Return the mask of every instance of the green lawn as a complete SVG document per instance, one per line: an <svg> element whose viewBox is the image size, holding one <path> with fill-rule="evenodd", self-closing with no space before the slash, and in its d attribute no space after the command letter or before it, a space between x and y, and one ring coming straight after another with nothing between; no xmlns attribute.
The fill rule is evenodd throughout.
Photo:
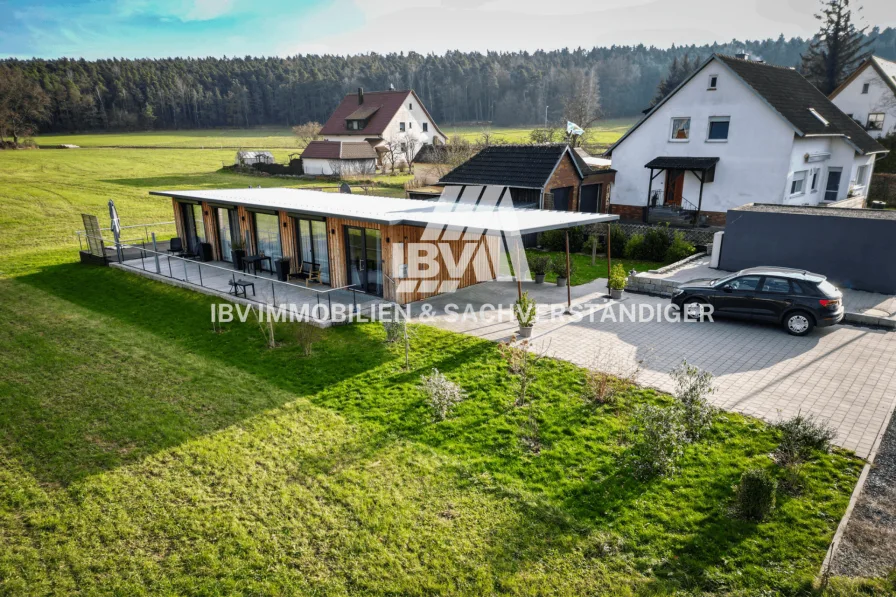
<svg viewBox="0 0 896 597"><path fill-rule="evenodd" d="M590 255L572 253L570 257L573 271L570 283L574 286L588 283L599 278L608 278L608 274L606 256L598 256L595 265L591 266L592 260ZM612 259L612 264L622 263L627 272L633 269L641 272L662 267L664 263L626 259ZM531 261L534 257L545 255L550 257L562 256L566 254L561 252L544 251L533 249L526 249L526 255L531 267ZM557 277L555 273L547 272L545 281L555 283Z"/></svg>
<svg viewBox="0 0 896 597"><path fill-rule="evenodd" d="M480 139L483 131L489 131L496 142L515 143L530 143L530 134L533 129L539 128L543 125L535 125L520 127L461 126L448 125L441 127L444 133L450 138L456 135L474 142ZM616 141L635 123L636 119L627 118L623 119L612 119L601 121L589 130L587 141L589 144L608 145Z"/></svg>
<svg viewBox="0 0 896 597"><path fill-rule="evenodd" d="M687 448L678 476L638 483L622 464L624 430L634 404L670 402L650 389L630 389L619 406L591 409L582 401L583 370L550 358L540 362L532 392L543 450L536 457L521 448L520 429L527 412L514 406L510 378L495 344L422 326L415 327L410 371L404 370L402 350L386 344L378 324L353 325L327 330L310 358L303 358L288 324L278 329L282 346L268 350L256 323L230 324L216 334L208 323L212 298L113 270L77 264L73 236L83 211L104 215L107 198L116 199L124 224L171 219L170 202L145 194L152 188L204 188L247 185L245 177L215 172L230 151L97 150L0 152L0 391L0 595L74 594L521 595L661 595L676 591L717 595L807 594L861 469L861 461L838 450L807 466L808 487L800 497L782 496L771 520L754 525L729 518L733 484L747 467L769 467L776 434L757 420L724 414L705 441ZM432 423L417 384L434 366L461 385L469 396L449 421ZM284 181L253 177L250 184L278 185Z"/></svg>

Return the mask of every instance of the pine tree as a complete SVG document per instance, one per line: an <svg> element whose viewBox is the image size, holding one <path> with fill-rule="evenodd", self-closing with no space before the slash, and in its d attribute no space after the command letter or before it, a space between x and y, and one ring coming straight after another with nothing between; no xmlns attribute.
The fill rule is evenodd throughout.
<svg viewBox="0 0 896 597"><path fill-rule="evenodd" d="M802 72L806 78L827 95L834 91L858 66L868 55L869 40L865 36L866 27L858 30L853 23L849 0L822 0L822 10L814 17L822 22L821 30L813 37L806 52L802 57Z"/></svg>
<svg viewBox="0 0 896 597"><path fill-rule="evenodd" d="M656 93L651 103L651 107L655 106L674 90L699 67L700 61L698 60L691 61L689 54L685 54L684 59L680 61L677 56L674 58L667 75L657 86Z"/></svg>

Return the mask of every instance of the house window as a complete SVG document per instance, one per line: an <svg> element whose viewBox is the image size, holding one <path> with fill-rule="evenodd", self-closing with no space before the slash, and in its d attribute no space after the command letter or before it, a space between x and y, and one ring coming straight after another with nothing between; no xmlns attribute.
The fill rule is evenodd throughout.
<svg viewBox="0 0 896 597"><path fill-rule="evenodd" d="M726 116L724 117L710 117L709 122L707 141L719 142L723 141L727 141L729 132L730 118Z"/></svg>
<svg viewBox="0 0 896 597"><path fill-rule="evenodd" d="M406 130L405 128L405 124L404 122L400 122L399 124L399 128L400 132L404 132Z"/></svg>
<svg viewBox="0 0 896 597"><path fill-rule="evenodd" d="M857 168L856 174L855 185L858 186L865 186L867 177L868 165L862 165Z"/></svg>
<svg viewBox="0 0 896 597"><path fill-rule="evenodd" d="M688 141L689 137L690 121L690 117L678 117L672 119L672 127L670 140L680 142Z"/></svg>
<svg viewBox="0 0 896 597"><path fill-rule="evenodd" d="M820 169L813 169L811 172L811 192L813 193L817 192L818 188L818 183L820 175Z"/></svg>
<svg viewBox="0 0 896 597"><path fill-rule="evenodd" d="M407 143L402 142L400 145L400 151L403 153L407 151Z"/></svg>
<svg viewBox="0 0 896 597"><path fill-rule="evenodd" d="M883 126L885 115L884 113L874 113L870 114L869 113L866 129L870 131L878 131L883 130Z"/></svg>
<svg viewBox="0 0 896 597"><path fill-rule="evenodd" d="M711 90L715 90L717 89L718 77L717 75L710 75L709 78L709 84L708 89Z"/></svg>
<svg viewBox="0 0 896 597"><path fill-rule="evenodd" d="M861 93L864 94L868 94L870 85L870 83L864 83L862 89Z"/></svg>
<svg viewBox="0 0 896 597"><path fill-rule="evenodd" d="M408 127L410 130L413 126L413 122L411 121L412 122L408 122Z"/></svg>
<svg viewBox="0 0 896 597"><path fill-rule="evenodd" d="M347 120L347 130L362 130L364 127L365 121L359 120Z"/></svg>
<svg viewBox="0 0 896 597"><path fill-rule="evenodd" d="M807 174L807 171L798 171L794 172L791 185L790 195L801 195L805 193L805 186Z"/></svg>
<svg viewBox="0 0 896 597"><path fill-rule="evenodd" d="M411 110L413 109L413 104L411 103L408 104L408 109Z"/></svg>
<svg viewBox="0 0 896 597"><path fill-rule="evenodd" d="M424 132L428 132L428 124L427 122L423 122L422 125L422 131Z"/></svg>

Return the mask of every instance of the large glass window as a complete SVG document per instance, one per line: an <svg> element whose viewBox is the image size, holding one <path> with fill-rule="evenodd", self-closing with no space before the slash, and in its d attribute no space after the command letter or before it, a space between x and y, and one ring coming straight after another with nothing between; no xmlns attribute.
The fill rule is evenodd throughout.
<svg viewBox="0 0 896 597"><path fill-rule="evenodd" d="M673 118L672 122L671 141L686 141L689 139L690 117L683 117L681 118Z"/></svg>
<svg viewBox="0 0 896 597"><path fill-rule="evenodd" d="M707 141L726 141L728 138L730 122L730 117L710 117L709 122L708 134Z"/></svg>
<svg viewBox="0 0 896 597"><path fill-rule="evenodd" d="M254 213L255 226L256 244L257 253L270 257L273 261L283 256L280 241L279 220L276 215L268 214Z"/></svg>
<svg viewBox="0 0 896 597"><path fill-rule="evenodd" d="M232 244L235 237L234 234L239 235L239 229L235 211L224 208L216 208L217 221L219 242L220 242L221 256L224 261L232 262Z"/></svg>
<svg viewBox="0 0 896 597"><path fill-rule="evenodd" d="M321 271L321 281L329 284L330 278L326 223L320 220L296 219L298 232L298 240L300 259L317 264Z"/></svg>
<svg viewBox="0 0 896 597"><path fill-rule="evenodd" d="M203 210L201 204L192 204L196 238L201 242L206 242L206 239L203 216Z"/></svg>

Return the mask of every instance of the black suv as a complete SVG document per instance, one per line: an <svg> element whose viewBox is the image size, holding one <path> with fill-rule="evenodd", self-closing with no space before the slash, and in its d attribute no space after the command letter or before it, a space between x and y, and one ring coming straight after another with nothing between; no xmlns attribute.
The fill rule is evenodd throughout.
<svg viewBox="0 0 896 597"><path fill-rule="evenodd" d="M719 279L695 280L681 284L673 293L671 301L689 316L697 315L707 304L713 307L712 315L728 316L779 323L792 335L802 336L808 334L814 326L830 326L840 322L844 314L841 292L821 275L795 269L772 267L756 267L743 270Z"/></svg>

